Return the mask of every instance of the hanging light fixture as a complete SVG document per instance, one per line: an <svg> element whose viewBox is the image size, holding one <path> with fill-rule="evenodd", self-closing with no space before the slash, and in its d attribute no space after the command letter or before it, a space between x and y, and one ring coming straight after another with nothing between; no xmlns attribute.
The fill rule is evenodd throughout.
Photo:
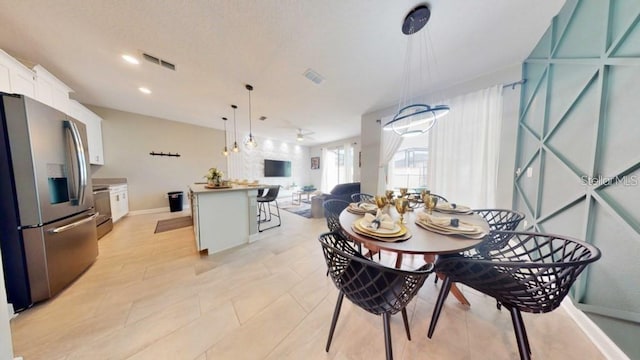
<svg viewBox="0 0 640 360"><path fill-rule="evenodd" d="M404 137L423 134L429 131L435 124L437 119L447 114L450 109L448 105L431 105L420 103L414 103L410 102L410 94L411 90L410 81L416 77L411 74L411 61L413 50L412 41L416 36L410 38L407 44L402 92L398 107L398 111L392 119L384 125L383 130L392 131ZM416 7L409 12L403 21L402 32L406 35L412 35L418 32L426 25L430 18L431 12L428 6L423 4ZM428 53L426 55L425 62L422 58L423 53L428 52L428 41L423 31L422 36L417 38L423 42L418 44L419 48L418 65L421 66L423 62L428 66ZM421 69L419 75L423 75ZM419 79L423 83L423 79Z"/></svg>
<svg viewBox="0 0 640 360"><path fill-rule="evenodd" d="M227 138L227 120L229 120L225 117L221 117L224 122L224 129L225 145L223 150L222 153L223 156L228 156L229 152L228 153Z"/></svg>
<svg viewBox="0 0 640 360"><path fill-rule="evenodd" d="M237 142L237 135L236 116L236 112L237 106L235 105L231 105L232 109L233 107L234 121L234 145L232 149L232 151L236 153L239 152L239 148Z"/></svg>
<svg viewBox="0 0 640 360"><path fill-rule="evenodd" d="M245 88L248 90L249 94L249 122L250 130L248 138L246 139L244 143L247 148L250 149L256 148L258 146L257 142L253 136L252 131L251 110L251 91L253 90L253 86L246 83Z"/></svg>

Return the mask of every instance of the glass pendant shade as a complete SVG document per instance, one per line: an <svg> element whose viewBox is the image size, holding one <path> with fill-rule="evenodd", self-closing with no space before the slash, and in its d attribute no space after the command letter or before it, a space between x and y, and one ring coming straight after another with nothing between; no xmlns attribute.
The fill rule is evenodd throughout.
<svg viewBox="0 0 640 360"><path fill-rule="evenodd" d="M223 156L228 156L229 152L228 153L227 138L227 128L226 123L227 125L227 119L226 117L222 117L222 119L224 122L224 132L225 144L222 153Z"/></svg>
<svg viewBox="0 0 640 360"><path fill-rule="evenodd" d="M238 153L239 152L239 148L237 142L237 135L236 116L236 112L237 106L235 105L231 105L232 109L233 107L234 121L234 145L232 149L232 150L234 153Z"/></svg>
<svg viewBox="0 0 640 360"><path fill-rule="evenodd" d="M257 147L258 146L257 142L253 136L252 133L251 107L251 91L253 90L253 86L246 83L245 88L248 90L249 94L249 123L250 131L248 136L245 140L244 143L245 147L249 149L253 149Z"/></svg>

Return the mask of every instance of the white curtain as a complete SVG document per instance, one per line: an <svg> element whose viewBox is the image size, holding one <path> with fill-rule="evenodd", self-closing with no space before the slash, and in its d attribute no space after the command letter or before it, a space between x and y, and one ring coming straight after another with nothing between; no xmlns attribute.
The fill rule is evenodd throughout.
<svg viewBox="0 0 640 360"><path fill-rule="evenodd" d="M477 208L494 208L496 203L498 166L502 115L502 86L498 85L490 88L460 96L444 102L451 107L450 113L439 120L430 133L428 188L434 193L442 195L451 201Z"/></svg>
<svg viewBox="0 0 640 360"><path fill-rule="evenodd" d="M329 185L329 181L328 176L329 173L328 168L329 164L328 157L328 152L327 148L321 148L321 157L320 161L321 169L321 175L320 190L324 193L329 193L331 189L328 189Z"/></svg>
<svg viewBox="0 0 640 360"><path fill-rule="evenodd" d="M345 173L344 182L347 183L353 182L353 145L350 143L344 143L344 171Z"/></svg>
<svg viewBox="0 0 640 360"><path fill-rule="evenodd" d="M378 184L377 193L383 193L387 189L388 179L388 164L391 160L402 144L404 138L392 131L386 131L382 130L382 126L391 119L387 118L381 120L381 142L379 159Z"/></svg>

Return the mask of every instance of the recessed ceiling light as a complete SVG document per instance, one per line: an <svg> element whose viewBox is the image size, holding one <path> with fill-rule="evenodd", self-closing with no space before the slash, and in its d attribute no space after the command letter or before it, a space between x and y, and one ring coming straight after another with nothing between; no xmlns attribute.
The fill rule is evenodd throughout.
<svg viewBox="0 0 640 360"><path fill-rule="evenodd" d="M151 90L145 87L139 87L139 91L145 94L151 94L152 92Z"/></svg>
<svg viewBox="0 0 640 360"><path fill-rule="evenodd" d="M129 63L137 65L140 63L138 59L133 56L125 54L121 56L123 57L122 58Z"/></svg>

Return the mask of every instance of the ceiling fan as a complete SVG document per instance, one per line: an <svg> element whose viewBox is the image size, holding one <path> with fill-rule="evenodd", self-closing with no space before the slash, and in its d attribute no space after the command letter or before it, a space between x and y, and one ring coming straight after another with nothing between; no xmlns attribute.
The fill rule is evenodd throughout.
<svg viewBox="0 0 640 360"><path fill-rule="evenodd" d="M296 139L299 142L301 142L305 140L305 138L309 140L314 140L311 138L307 136L315 133L311 131L307 131L300 128L298 128Z"/></svg>

